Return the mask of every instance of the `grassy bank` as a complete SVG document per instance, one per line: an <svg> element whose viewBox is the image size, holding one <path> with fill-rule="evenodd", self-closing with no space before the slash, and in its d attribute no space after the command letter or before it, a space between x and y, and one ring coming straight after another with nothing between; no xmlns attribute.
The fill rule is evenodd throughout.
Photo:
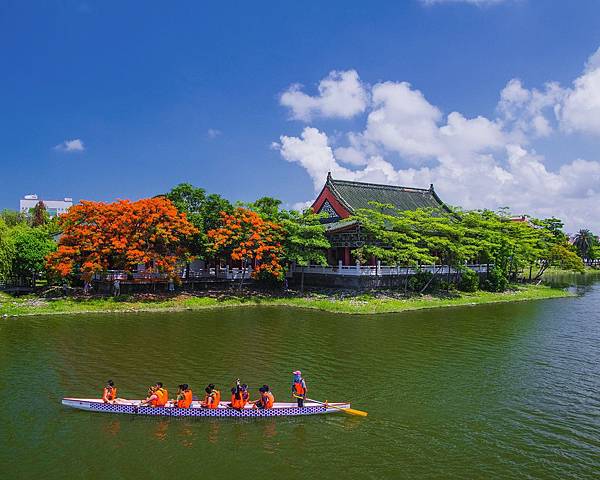
<svg viewBox="0 0 600 480"><path fill-rule="evenodd" d="M312 294L301 296L274 296L255 294L237 296L224 294L200 296L180 295L167 298L147 295L115 298L70 298L46 299L35 297L26 297L16 298L0 293L0 315L22 316L27 315L120 312L187 311L217 308L249 306L282 306L315 309L330 312L353 314L393 313L420 309L544 299L571 296L566 290L547 287L530 285L520 287L503 293L479 292L437 296L429 295L406 298L389 296L385 294L348 296L336 295Z"/></svg>

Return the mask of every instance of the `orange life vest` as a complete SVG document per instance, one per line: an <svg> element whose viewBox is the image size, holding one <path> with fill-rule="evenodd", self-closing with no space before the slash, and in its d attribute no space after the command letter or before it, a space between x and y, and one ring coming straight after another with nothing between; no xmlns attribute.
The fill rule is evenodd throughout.
<svg viewBox="0 0 600 480"><path fill-rule="evenodd" d="M188 389L184 391L185 399L185 408L189 408L191 406L193 399L192 390L190 389Z"/></svg>
<svg viewBox="0 0 600 480"><path fill-rule="evenodd" d="M306 390L303 385L303 382L301 381L299 382L294 382L293 386L294 390L294 392L296 395L303 396L306 394Z"/></svg>
<svg viewBox="0 0 600 480"><path fill-rule="evenodd" d="M265 409L268 409L273 408L274 402L275 400L273 395L271 392L267 392L261 397L262 404Z"/></svg>
<svg viewBox="0 0 600 480"><path fill-rule="evenodd" d="M153 407L161 406L160 405L159 403L161 399L157 389L152 395L156 397L156 398L150 400L150 405Z"/></svg>
<svg viewBox="0 0 600 480"><path fill-rule="evenodd" d="M159 388L154 392L158 399L155 406L165 406L168 400L168 393L166 389L162 388Z"/></svg>
<svg viewBox="0 0 600 480"><path fill-rule="evenodd" d="M240 399L236 398L236 394L234 392L231 396L231 407L234 408L238 409L242 408L241 405L241 397Z"/></svg>
<svg viewBox="0 0 600 480"><path fill-rule="evenodd" d="M180 400L177 401L177 407L180 408L188 408L191 406L192 400L192 391L188 389L188 390L183 391L183 394L184 398Z"/></svg>
<svg viewBox="0 0 600 480"><path fill-rule="evenodd" d="M220 391L215 389L210 395L213 399L213 401L211 405L209 405L209 407L215 409L219 407L219 404L221 399L221 395Z"/></svg>
<svg viewBox="0 0 600 480"><path fill-rule="evenodd" d="M248 400L248 399L247 395L245 400L244 397L244 392L240 391L239 393L240 399L236 398L235 392L231 397L231 405L233 408L240 409L244 408Z"/></svg>
<svg viewBox="0 0 600 480"><path fill-rule="evenodd" d="M117 388L113 386L110 390L108 387L104 387L103 395L102 399L105 400L109 401L114 400L117 396Z"/></svg>

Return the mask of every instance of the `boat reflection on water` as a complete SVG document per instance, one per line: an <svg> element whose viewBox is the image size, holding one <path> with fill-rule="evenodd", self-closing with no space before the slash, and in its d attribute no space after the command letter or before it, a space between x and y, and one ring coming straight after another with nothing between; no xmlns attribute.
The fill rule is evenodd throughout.
<svg viewBox="0 0 600 480"><path fill-rule="evenodd" d="M119 433L121 429L121 424L119 419L115 419L110 421L102 423L102 425L104 433L110 436L117 436Z"/></svg>
<svg viewBox="0 0 600 480"><path fill-rule="evenodd" d="M208 431L207 441L212 444L217 444L218 442L219 433L221 426L219 420L214 420L216 421L210 421Z"/></svg>
<svg viewBox="0 0 600 480"><path fill-rule="evenodd" d="M152 420L152 438L163 443L168 437L174 438L182 447L191 448L197 443L198 438L205 439L201 443L208 443L214 445L221 443L221 441L232 442L239 446L254 442L256 436L263 440L265 451L274 451L275 447L273 440L278 434L277 427L278 418L264 418L257 422L249 419L237 420L210 419L200 422L184 422L180 419L172 419ZM117 438L121 433L122 426L120 418L104 423L102 428L105 434ZM304 425L299 424L296 430L299 439L304 439L305 435Z"/></svg>
<svg viewBox="0 0 600 480"><path fill-rule="evenodd" d="M183 447L190 448L193 446L194 434L193 430L191 429L189 425L183 425L177 433L180 442Z"/></svg>
<svg viewBox="0 0 600 480"><path fill-rule="evenodd" d="M169 422L165 420L161 420L156 423L156 426L154 430L154 435L158 440L163 441L166 439L167 435L167 431L169 427Z"/></svg>

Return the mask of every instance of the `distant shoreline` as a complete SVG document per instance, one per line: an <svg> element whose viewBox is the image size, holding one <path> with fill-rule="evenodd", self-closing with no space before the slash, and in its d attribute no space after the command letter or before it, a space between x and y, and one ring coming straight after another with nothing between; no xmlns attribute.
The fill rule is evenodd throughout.
<svg viewBox="0 0 600 480"><path fill-rule="evenodd" d="M225 308L267 306L312 309L327 312L357 315L393 313L426 309L548 299L575 296L566 290L542 285L524 285L512 290L500 293L480 291L473 293L459 293L452 295L427 295L404 298L389 296L383 293L375 294L359 294L345 297L341 295L309 294L302 296L283 296L252 294L247 295L193 296L183 294L171 297L143 295L117 298L107 297L46 299L35 297L16 298L0 293L0 316L31 316L65 314L124 313L153 312L178 312Z"/></svg>

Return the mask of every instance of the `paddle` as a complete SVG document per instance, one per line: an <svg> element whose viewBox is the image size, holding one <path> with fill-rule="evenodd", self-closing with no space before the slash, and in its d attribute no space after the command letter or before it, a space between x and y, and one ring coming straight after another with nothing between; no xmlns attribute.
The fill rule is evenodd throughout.
<svg viewBox="0 0 600 480"><path fill-rule="evenodd" d="M366 417L368 413L364 411L348 408L344 408L333 405L329 403L321 402L316 400L298 396L296 395L292 395L296 398L301 398L307 401L317 403L323 405L330 408L334 408L342 411L348 414Z"/></svg>

